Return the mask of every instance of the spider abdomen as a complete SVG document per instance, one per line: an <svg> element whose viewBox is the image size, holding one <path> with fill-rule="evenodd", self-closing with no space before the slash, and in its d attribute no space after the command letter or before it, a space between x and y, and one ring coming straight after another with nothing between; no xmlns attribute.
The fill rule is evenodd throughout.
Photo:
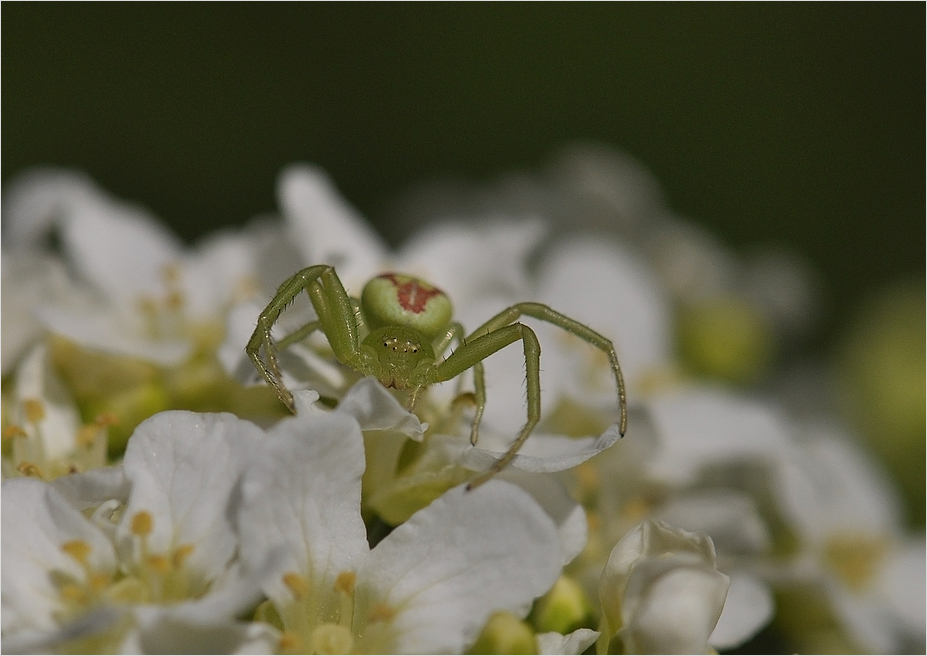
<svg viewBox="0 0 927 656"><path fill-rule="evenodd" d="M370 327L399 326L407 327L429 339L433 339L446 330L452 318L453 310L450 300L444 292L428 283L408 275L393 273L385 273L369 281L362 291L361 302L364 316Z"/></svg>

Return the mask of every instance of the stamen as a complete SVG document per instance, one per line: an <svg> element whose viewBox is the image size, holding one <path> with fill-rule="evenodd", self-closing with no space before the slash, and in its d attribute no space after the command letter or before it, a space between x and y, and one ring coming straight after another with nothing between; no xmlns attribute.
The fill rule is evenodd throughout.
<svg viewBox="0 0 927 656"><path fill-rule="evenodd" d="M24 399L22 403L24 412L28 421L32 423L37 423L45 418L45 410L44 405L40 399Z"/></svg>
<svg viewBox="0 0 927 656"><path fill-rule="evenodd" d="M159 555L150 555L147 559L147 564L151 569L159 574L165 574L171 570L171 564L169 560L163 556Z"/></svg>
<svg viewBox="0 0 927 656"><path fill-rule="evenodd" d="M98 425L94 424L88 424L80 428L76 437L76 442L77 446L82 448L90 446L94 443L100 430Z"/></svg>
<svg viewBox="0 0 927 656"><path fill-rule="evenodd" d="M193 544L185 544L177 547L174 552L172 557L172 561L174 568L178 569L182 567L186 559L191 555L195 548Z"/></svg>
<svg viewBox="0 0 927 656"><path fill-rule="evenodd" d="M61 550L79 563L83 565L87 564L87 559L92 549L88 543L82 540L75 540L66 542L61 545Z"/></svg>
<svg viewBox="0 0 927 656"><path fill-rule="evenodd" d="M153 519L150 513L146 511L139 511L133 518L131 524L131 531L134 535L141 536L145 536L151 533L153 525Z"/></svg>
<svg viewBox="0 0 927 656"><path fill-rule="evenodd" d="M356 574L351 571L342 571L337 577L333 587L336 592L344 593L349 596L353 595L356 582Z"/></svg>
<svg viewBox="0 0 927 656"><path fill-rule="evenodd" d="M396 616L396 610L387 604L379 603L374 605L369 614L369 621L372 623L381 622L389 622Z"/></svg>
<svg viewBox="0 0 927 656"><path fill-rule="evenodd" d="M17 470L21 473L27 476L43 479L45 478L43 471L34 463L24 461L17 466Z"/></svg>
<svg viewBox="0 0 927 656"><path fill-rule="evenodd" d="M302 651L302 639L296 632L288 631L281 635L278 644L278 651L296 653Z"/></svg>
<svg viewBox="0 0 927 656"><path fill-rule="evenodd" d="M19 437L28 437L28 433L21 427L17 425L9 425L3 429L2 436L2 440L8 440Z"/></svg>
<svg viewBox="0 0 927 656"><path fill-rule="evenodd" d="M305 598L308 592L308 582L301 576L294 572L289 572L284 574L282 578L283 582L291 591L297 599L301 599Z"/></svg>

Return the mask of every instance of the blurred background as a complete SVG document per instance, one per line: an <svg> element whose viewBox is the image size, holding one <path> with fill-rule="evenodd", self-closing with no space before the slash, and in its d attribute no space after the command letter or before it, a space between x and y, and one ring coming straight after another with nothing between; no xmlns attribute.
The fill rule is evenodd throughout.
<svg viewBox="0 0 927 656"><path fill-rule="evenodd" d="M409 232L395 217L407 191L421 181L449 179L486 183L513 169L539 170L566 143L588 139L626 150L652 171L665 188L669 204L736 249L767 241L785 243L817 265L824 281L824 320L812 349L828 349L834 340L866 352L845 366L863 404L880 392L889 397L885 411L866 426L875 437L899 411L891 405L902 389L909 392L900 429L907 437L885 458L918 461L907 491L920 505L914 522L923 524L924 394L925 4L520 4L107 4L4 3L2 7L2 180L38 163L79 167L114 195L147 205L187 240L275 209L275 176L285 164L303 159L324 166L345 196L395 245ZM883 320L900 312L900 324Z"/></svg>

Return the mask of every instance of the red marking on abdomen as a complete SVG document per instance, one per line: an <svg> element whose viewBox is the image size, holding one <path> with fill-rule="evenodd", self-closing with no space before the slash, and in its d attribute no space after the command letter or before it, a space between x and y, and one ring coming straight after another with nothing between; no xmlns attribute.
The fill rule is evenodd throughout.
<svg viewBox="0 0 927 656"><path fill-rule="evenodd" d="M443 294L439 289L425 285L414 279L404 282L400 282L396 274L384 274L379 277L389 280L396 288L397 298L400 305L404 310L415 314L419 314L423 312L429 300L433 297Z"/></svg>

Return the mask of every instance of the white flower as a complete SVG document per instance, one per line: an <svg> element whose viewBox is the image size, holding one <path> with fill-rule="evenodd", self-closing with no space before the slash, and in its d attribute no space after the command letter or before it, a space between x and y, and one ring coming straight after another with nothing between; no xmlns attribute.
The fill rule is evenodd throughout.
<svg viewBox="0 0 927 656"><path fill-rule="evenodd" d="M157 415L140 425L128 445L123 467L65 477L53 486L24 477L3 482L2 540L3 650L45 651L65 649L135 651L192 650L208 636L225 632L224 649L270 649L276 634L262 627L241 627L234 618L260 600L260 580L269 560L248 571L237 562L238 539L232 522L240 473L251 458L264 433L256 426L227 414L210 415L171 411ZM88 519L80 510L106 498ZM127 498L124 480L132 486Z"/></svg>
<svg viewBox="0 0 927 656"><path fill-rule="evenodd" d="M823 589L845 631L862 648L878 653L894 653L904 649L922 649L925 637L925 550L923 536L905 536L899 509L891 484L871 460L833 426L815 424L803 426L803 440L796 440L791 452L778 471L774 489L784 512L799 536L801 548L793 563L794 575L799 580L811 581Z"/></svg>
<svg viewBox="0 0 927 656"><path fill-rule="evenodd" d="M12 371L28 348L44 334L44 328L35 315L35 308L41 302L62 302L69 297L72 287L62 262L55 256L33 248L24 247L14 250L4 250L2 258L2 273L0 277L2 310L2 358L2 374L5 376Z"/></svg>
<svg viewBox="0 0 927 656"><path fill-rule="evenodd" d="M600 598L604 614L602 639L608 644L614 640L625 653L707 653L709 638L720 617L730 583L729 578L716 570L714 549L710 537L675 528L661 522L646 521L628 533L613 549L602 575Z"/></svg>
<svg viewBox="0 0 927 656"><path fill-rule="evenodd" d="M23 359L17 370L9 423L5 428L12 445L9 457L3 457L3 478L24 474L49 480L66 474L102 467L106 464L107 426L110 420L105 415L92 424L81 426L77 409L66 388L55 373L49 361L46 345L39 344Z"/></svg>
<svg viewBox="0 0 927 656"><path fill-rule="evenodd" d="M286 554L265 590L285 628L283 648L331 653L341 649L375 653L406 652L441 653L464 651L493 611L505 609L524 615L533 599L550 588L560 571L562 556L555 524L530 496L513 485L494 480L471 492L455 487L397 528L370 550L360 514L361 486L365 460L360 425L344 413L301 412L297 417L283 420L272 429L261 455L244 476L242 509L238 516L242 537L241 555L246 563L266 560L268 550L282 542Z"/></svg>
<svg viewBox="0 0 927 656"><path fill-rule="evenodd" d="M180 364L194 348L193 326L212 322L222 326L224 309L254 289L255 252L248 236L217 235L190 251L146 210L109 197L85 177L69 171L39 169L13 182L4 198L4 223L7 247L36 246L47 232L58 230L64 257L77 276L74 286L81 289L77 299L35 297L32 304L43 326L82 345L107 352L137 357L163 365Z"/></svg>

